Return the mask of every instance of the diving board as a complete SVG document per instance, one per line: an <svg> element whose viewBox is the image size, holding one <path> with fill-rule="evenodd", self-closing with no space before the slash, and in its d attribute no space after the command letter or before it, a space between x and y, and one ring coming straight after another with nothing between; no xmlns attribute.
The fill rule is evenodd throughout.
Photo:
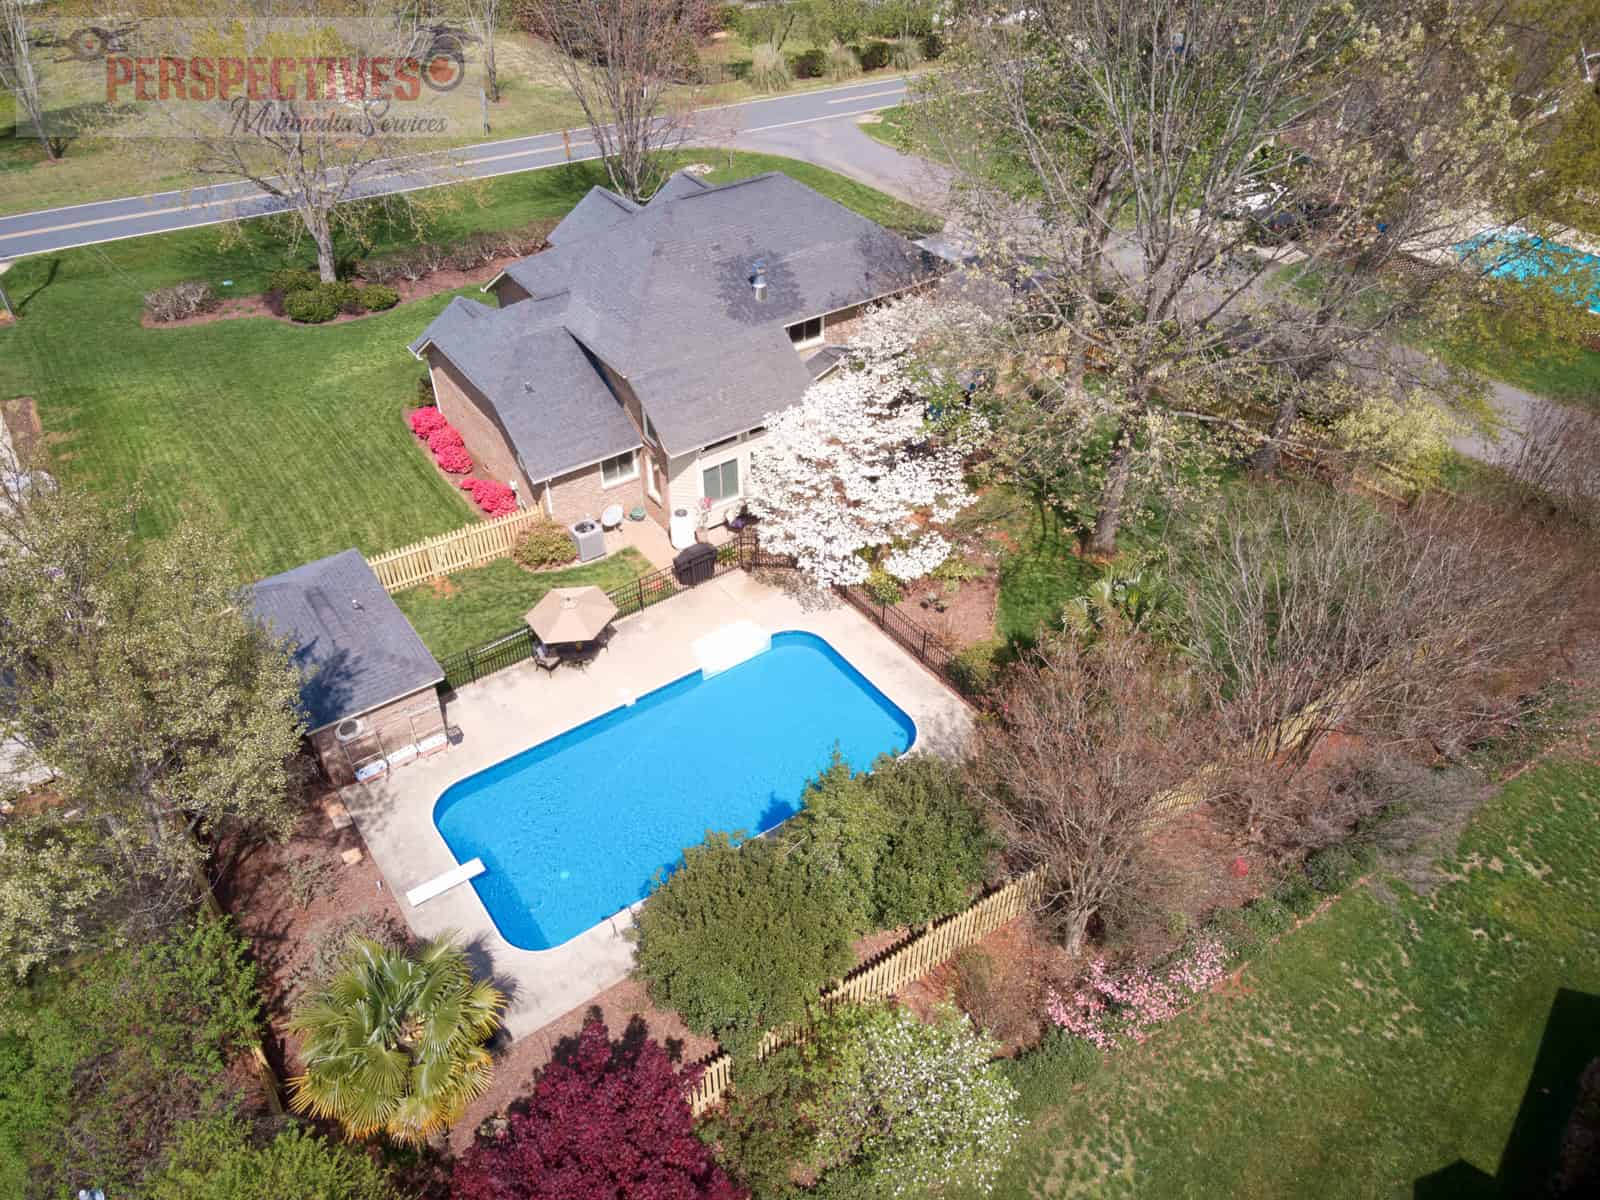
<svg viewBox="0 0 1600 1200"><path fill-rule="evenodd" d="M482 874L486 869L480 857L473 859L409 890L406 894L407 903L414 908L449 890Z"/></svg>
<svg viewBox="0 0 1600 1200"><path fill-rule="evenodd" d="M771 633L750 620L738 620L693 641L692 646L704 678L711 677L768 650L771 644Z"/></svg>

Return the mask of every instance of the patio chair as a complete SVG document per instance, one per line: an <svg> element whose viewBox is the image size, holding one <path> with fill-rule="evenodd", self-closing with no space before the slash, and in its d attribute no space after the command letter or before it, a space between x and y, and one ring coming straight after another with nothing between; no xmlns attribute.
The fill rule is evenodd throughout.
<svg viewBox="0 0 1600 1200"><path fill-rule="evenodd" d="M541 641L537 646L533 657L537 666L548 672L552 672L562 663L563 655Z"/></svg>

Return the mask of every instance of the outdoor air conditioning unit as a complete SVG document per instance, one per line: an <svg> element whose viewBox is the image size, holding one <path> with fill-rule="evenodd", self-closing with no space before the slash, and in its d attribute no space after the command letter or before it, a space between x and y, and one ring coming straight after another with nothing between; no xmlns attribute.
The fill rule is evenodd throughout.
<svg viewBox="0 0 1600 1200"><path fill-rule="evenodd" d="M335 729L336 740L340 743L348 743L360 737L366 732L364 724L360 718L348 718L338 723Z"/></svg>

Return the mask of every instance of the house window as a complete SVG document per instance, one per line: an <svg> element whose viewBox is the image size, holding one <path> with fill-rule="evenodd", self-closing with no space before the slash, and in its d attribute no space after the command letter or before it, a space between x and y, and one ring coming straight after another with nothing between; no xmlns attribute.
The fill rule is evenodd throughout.
<svg viewBox="0 0 1600 1200"><path fill-rule="evenodd" d="M738 464L738 459L732 459L703 471L703 495L714 501L722 501L737 498L740 494Z"/></svg>
<svg viewBox="0 0 1600 1200"><path fill-rule="evenodd" d="M793 344L798 347L810 345L820 341L822 337L823 319L818 316L788 327L788 334Z"/></svg>
<svg viewBox="0 0 1600 1200"><path fill-rule="evenodd" d="M643 431L645 438L653 444L659 445L659 436L648 414L641 409L641 415L643 427Z"/></svg>
<svg viewBox="0 0 1600 1200"><path fill-rule="evenodd" d="M601 461L602 486L610 487L636 478L639 473L635 453L632 451Z"/></svg>

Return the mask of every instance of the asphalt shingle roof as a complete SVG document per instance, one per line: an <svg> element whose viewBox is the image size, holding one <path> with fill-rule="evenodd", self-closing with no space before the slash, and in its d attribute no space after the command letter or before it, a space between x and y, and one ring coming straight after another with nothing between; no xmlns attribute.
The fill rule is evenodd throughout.
<svg viewBox="0 0 1600 1200"><path fill-rule="evenodd" d="M481 318L453 313L454 301L412 347L432 342L491 399L534 481L596 460L627 448L599 392L581 382L581 364L551 333L558 327L630 383L670 454L681 454L762 422L765 415L798 401L812 377L785 333L788 325L903 290L932 275L932 255L779 172L716 187L679 172L643 208L594 188L552 234L552 249L510 265L506 272L534 297ZM759 299L752 285L757 262L764 265L766 293ZM530 377L536 390L522 391Z"/></svg>
<svg viewBox="0 0 1600 1200"><path fill-rule="evenodd" d="M350 549L263 580L248 588L248 600L255 615L273 634L294 644L293 658L302 675L301 699L311 732L440 682L444 673L358 550Z"/></svg>

